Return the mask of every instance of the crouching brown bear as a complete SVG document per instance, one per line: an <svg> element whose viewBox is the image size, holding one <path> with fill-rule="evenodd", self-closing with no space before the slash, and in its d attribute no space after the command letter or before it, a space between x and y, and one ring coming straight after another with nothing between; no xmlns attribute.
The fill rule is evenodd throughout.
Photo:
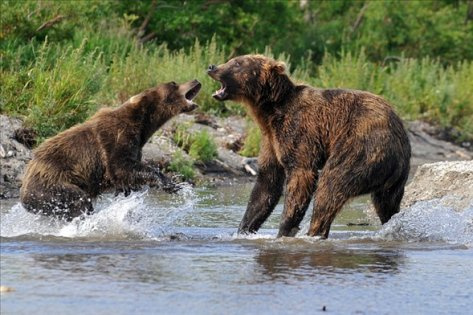
<svg viewBox="0 0 473 315"><path fill-rule="evenodd" d="M155 131L176 114L193 111L198 106L192 101L199 91L202 85L196 80L179 85L173 82L159 85L132 97L117 109L102 109L87 121L63 132L46 141L35 150L33 159L28 164L20 192L20 200L24 207L31 212L57 216L69 220L82 214L89 214L93 212L92 200L107 189L115 189L117 193L124 192L126 196L133 190L137 190L143 185L154 187L161 187L168 191L179 189L157 169L146 165L141 162L142 148Z"/></svg>
<svg viewBox="0 0 473 315"><path fill-rule="evenodd" d="M238 56L219 66L211 65L207 71L210 76L221 83L221 87L213 96L219 101L230 100L244 103L262 131L262 142L259 157L259 173L245 213L239 227L239 233L256 232L271 213L278 202L286 182L286 196L278 236L295 236L312 197L314 197L314 206L308 234L314 236L328 237L331 224L346 202L355 196L370 193L377 213L383 224L398 212L409 170L410 144L402 123L389 104L379 96L363 91L336 89L319 89L293 83L285 73L285 64L260 55Z"/></svg>

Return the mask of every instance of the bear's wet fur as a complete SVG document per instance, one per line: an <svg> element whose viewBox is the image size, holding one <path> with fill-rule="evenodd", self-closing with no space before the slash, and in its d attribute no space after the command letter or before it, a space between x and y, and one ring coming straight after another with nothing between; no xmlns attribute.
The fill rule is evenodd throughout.
<svg viewBox="0 0 473 315"><path fill-rule="evenodd" d="M141 160L142 148L155 131L171 118L179 113L193 111L197 106L192 100L200 90L201 84L195 80L179 85L174 82L162 84L134 96L117 108L103 108L84 123L75 126L45 141L34 152L34 156L27 166L20 193L20 201L29 212L51 215L70 220L83 214L93 213L92 200L107 189L115 189L117 193L122 192L126 195L144 185L159 187L172 191L178 188L157 169L144 164Z"/></svg>
<svg viewBox="0 0 473 315"><path fill-rule="evenodd" d="M300 223L313 197L314 205L308 235L313 236L328 237L331 224L346 202L356 196L370 193L377 213L384 225L399 209L409 171L411 148L402 121L384 99L368 92L342 89L320 89L293 83L286 73L284 63L259 55L246 55L234 58L219 66L211 65L207 71L210 76L221 83L221 87L213 96L220 101L231 100L243 103L262 131L262 142L259 157L259 173L244 216L239 227L240 233L256 232L271 213L281 197L285 183L285 201L278 236L293 236L298 232Z"/></svg>

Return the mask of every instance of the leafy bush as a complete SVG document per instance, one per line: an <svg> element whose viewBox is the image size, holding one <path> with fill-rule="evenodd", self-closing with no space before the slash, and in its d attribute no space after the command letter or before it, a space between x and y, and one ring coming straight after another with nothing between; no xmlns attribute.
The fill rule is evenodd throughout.
<svg viewBox="0 0 473 315"><path fill-rule="evenodd" d="M97 105L91 97L101 89L105 71L101 63L100 53L94 52L83 54L83 46L76 49L69 48L57 54L58 48L45 42L38 50L36 60L26 69L20 69L17 73L7 72L0 82L2 83L1 94L2 111L24 115L27 124L33 126L41 140L55 134L64 129L83 121L96 110ZM50 59L51 55L57 55L53 64Z"/></svg>
<svg viewBox="0 0 473 315"><path fill-rule="evenodd" d="M189 149L189 155L198 161L204 162L204 163L212 161L213 159L217 157L217 146L213 139L205 129L198 133L192 138L192 142Z"/></svg>
<svg viewBox="0 0 473 315"><path fill-rule="evenodd" d="M195 173L193 161L190 160L185 158L181 152L177 151L176 151L173 156L172 160L169 166L168 165L168 170L174 172L178 173L183 176L184 181L185 180L190 180L194 179L195 175Z"/></svg>
<svg viewBox="0 0 473 315"><path fill-rule="evenodd" d="M217 146L215 142L209 133L204 129L200 131L194 135L189 132L190 124L179 124L174 132L173 137L174 142L182 149L187 152L188 152L191 157L197 161L204 162L204 163L212 161L213 159L217 157Z"/></svg>
<svg viewBox="0 0 473 315"><path fill-rule="evenodd" d="M362 50L359 54L343 53L339 59L327 54L323 63L317 69L318 76L309 78L309 82L316 86L324 88L350 88L370 91L381 95L391 103L403 118L410 120L415 119L423 119L447 127L455 127L462 131L464 139L473 137L473 87L473 62L464 61L455 65L445 67L439 60L434 60L428 57L421 59L398 58L396 62L381 65L370 62Z"/></svg>
<svg viewBox="0 0 473 315"><path fill-rule="evenodd" d="M260 128L253 124L255 123L250 123L248 128L247 129L247 133L244 142L243 146L239 153L243 156L249 157L253 157L258 156L260 148L261 136Z"/></svg>

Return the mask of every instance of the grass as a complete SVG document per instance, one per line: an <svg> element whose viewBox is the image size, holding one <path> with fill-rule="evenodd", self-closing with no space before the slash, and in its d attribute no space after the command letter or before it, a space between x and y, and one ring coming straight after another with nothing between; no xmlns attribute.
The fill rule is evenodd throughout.
<svg viewBox="0 0 473 315"><path fill-rule="evenodd" d="M192 136L191 134L188 130L191 125L191 123L182 123L177 125L174 131L173 136L173 140L177 145L179 147L185 151L188 152L192 143Z"/></svg>
<svg viewBox="0 0 473 315"><path fill-rule="evenodd" d="M207 163L213 160L218 156L217 151L217 146L211 135L204 129L198 133L192 138L192 142L189 149L189 155L199 162Z"/></svg>
<svg viewBox="0 0 473 315"><path fill-rule="evenodd" d="M195 175L194 163L190 160L184 157L184 156L181 152L177 151L176 151L168 167L168 170L174 172L178 173L182 176L184 180L188 181L194 179Z"/></svg>
<svg viewBox="0 0 473 315"><path fill-rule="evenodd" d="M186 152L197 162L201 162L206 163L211 161L217 157L217 146L214 140L210 134L205 129L201 130L195 134L192 134L189 130L190 124L186 123L182 123L176 126L173 136L173 141L182 149Z"/></svg>
<svg viewBox="0 0 473 315"><path fill-rule="evenodd" d="M246 135L242 149L239 152L240 155L247 157L255 157L258 155L260 146L261 138L261 134L260 130L258 126L256 126L254 122L249 122L247 128Z"/></svg>
<svg viewBox="0 0 473 315"><path fill-rule="evenodd" d="M35 129L42 140L60 131L84 120L96 110L97 104L89 97L99 92L102 86L104 71L100 64L100 53L96 52L84 54L82 45L78 48L65 50L55 58L54 66L49 60L50 56L58 52L58 48L45 42L36 53L36 60L28 67L21 69L17 72L4 72L1 81L1 98L2 112L24 115L26 123Z"/></svg>
<svg viewBox="0 0 473 315"><path fill-rule="evenodd" d="M472 139L473 135L473 77L473 63L466 61L453 66L444 67L439 61L428 58L418 59L401 58L393 63L380 65L368 61L363 51L356 55L343 53L339 59L327 54L322 65L317 68L317 75L312 76L308 81L315 86L323 88L336 87L366 90L381 95L389 101L403 118L409 120L421 119L446 127L452 127L461 131L462 137Z"/></svg>
<svg viewBox="0 0 473 315"><path fill-rule="evenodd" d="M176 172L182 175L186 180L193 179L195 175L195 171L194 167L195 163L207 163L212 161L218 156L217 151L217 146L214 140L207 130L204 129L194 134L189 131L190 123L182 123L177 125L173 134L173 141L184 151L189 155L190 159L185 159L181 153L175 154L169 167L169 170Z"/></svg>

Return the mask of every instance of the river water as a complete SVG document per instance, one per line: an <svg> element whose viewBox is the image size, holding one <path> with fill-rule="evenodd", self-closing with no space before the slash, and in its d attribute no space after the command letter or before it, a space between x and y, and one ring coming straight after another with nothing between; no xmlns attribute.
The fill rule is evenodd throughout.
<svg viewBox="0 0 473 315"><path fill-rule="evenodd" d="M282 204L277 208L258 234L244 237L235 233L246 206L252 184L238 184L218 188L185 189L178 195L172 196L151 191L137 192L126 198L107 195L96 203L97 214L67 224L27 213L15 200L1 201L1 285L11 287L14 291L1 294L1 314L293 314L310 313L351 314L473 314L473 206L460 214L434 201L418 204L408 212L396 216L382 228L371 212L367 198L358 198L347 206L335 221L328 241L301 236L275 239ZM310 210L301 229L307 231Z"/></svg>

